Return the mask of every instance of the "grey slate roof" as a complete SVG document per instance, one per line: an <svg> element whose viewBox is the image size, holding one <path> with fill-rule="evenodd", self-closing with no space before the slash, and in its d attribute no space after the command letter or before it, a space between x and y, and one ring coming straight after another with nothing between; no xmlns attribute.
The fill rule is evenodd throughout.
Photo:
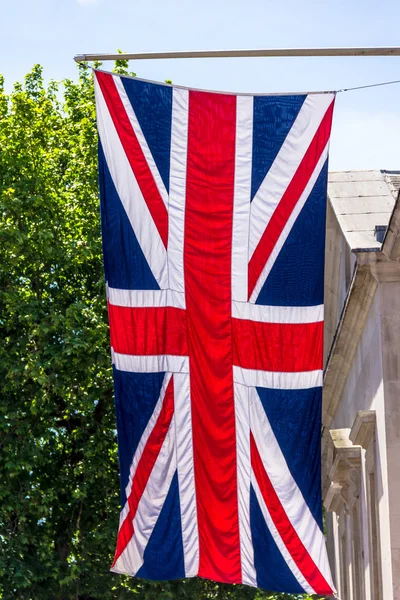
<svg viewBox="0 0 400 600"><path fill-rule="evenodd" d="M330 172L328 178L328 195L341 228L351 249L360 250L379 249L381 245L375 238L375 226L387 226L391 216L400 187L400 171L371 170L365 171Z"/></svg>

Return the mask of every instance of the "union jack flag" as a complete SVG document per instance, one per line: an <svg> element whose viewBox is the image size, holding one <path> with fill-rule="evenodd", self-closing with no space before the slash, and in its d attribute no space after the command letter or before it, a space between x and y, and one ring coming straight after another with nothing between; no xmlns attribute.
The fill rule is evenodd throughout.
<svg viewBox="0 0 400 600"><path fill-rule="evenodd" d="M150 579L171 579L198 576L222 582L243 583L279 592L334 594L323 534L320 485L320 445L322 370L324 246L328 148L334 101L334 94L252 96L202 92L96 71L95 82L99 139L99 163L103 241L118 430L122 505L113 571Z"/></svg>

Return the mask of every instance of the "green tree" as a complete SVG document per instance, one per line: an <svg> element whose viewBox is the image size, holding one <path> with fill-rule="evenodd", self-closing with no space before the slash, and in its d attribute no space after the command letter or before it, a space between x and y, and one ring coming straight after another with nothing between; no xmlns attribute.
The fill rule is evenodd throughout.
<svg viewBox="0 0 400 600"><path fill-rule="evenodd" d="M282 600L290 596L265 594L247 587L222 585L197 579L168 583L154 583L113 575L108 570L113 554L119 514L119 481L105 295L102 265L97 180L97 142L92 77L88 67L80 66L78 80L44 85L41 67L35 66L22 83L16 84L11 94L6 94L0 77L0 483L0 597L6 600L107 600L139 597L154 600L169 598L256 599ZM117 72L127 72L127 63L121 60L116 63Z"/></svg>

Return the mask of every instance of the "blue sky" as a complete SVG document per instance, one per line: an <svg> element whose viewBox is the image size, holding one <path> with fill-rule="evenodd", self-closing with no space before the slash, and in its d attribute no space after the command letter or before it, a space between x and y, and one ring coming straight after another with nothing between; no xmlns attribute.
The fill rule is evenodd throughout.
<svg viewBox="0 0 400 600"><path fill-rule="evenodd" d="M22 0L11 2L2 1L0 32L0 70L5 76L8 91L37 62L44 66L46 78L77 77L73 56L78 53L113 52L118 48L128 51L149 51L205 49L321 46L400 45L397 25L400 21L400 2L393 0L234 0ZM400 57L378 58L272 59L223 59L142 61L130 64L140 77L157 80L172 79L174 83L195 87L233 91L259 92L331 90L400 78ZM331 148L330 170L374 168L400 169L400 85L338 94Z"/></svg>

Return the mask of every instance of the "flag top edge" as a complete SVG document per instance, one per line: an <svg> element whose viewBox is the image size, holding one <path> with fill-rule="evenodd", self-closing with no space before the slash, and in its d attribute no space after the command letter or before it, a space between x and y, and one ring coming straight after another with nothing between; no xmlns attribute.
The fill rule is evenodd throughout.
<svg viewBox="0 0 400 600"><path fill-rule="evenodd" d="M106 73L106 74L135 80L140 82L163 86L170 88L183 89L183 90L216 94L238 96L249 96L254 97L258 96L262 97L275 96L294 96L317 95L330 94L336 96L337 90L290 92L259 92L255 93L247 92L238 92L215 90L200 88L196 88L152 80L129 75L116 73L102 69L98 69L91 67L91 68L94 73L99 72Z"/></svg>

